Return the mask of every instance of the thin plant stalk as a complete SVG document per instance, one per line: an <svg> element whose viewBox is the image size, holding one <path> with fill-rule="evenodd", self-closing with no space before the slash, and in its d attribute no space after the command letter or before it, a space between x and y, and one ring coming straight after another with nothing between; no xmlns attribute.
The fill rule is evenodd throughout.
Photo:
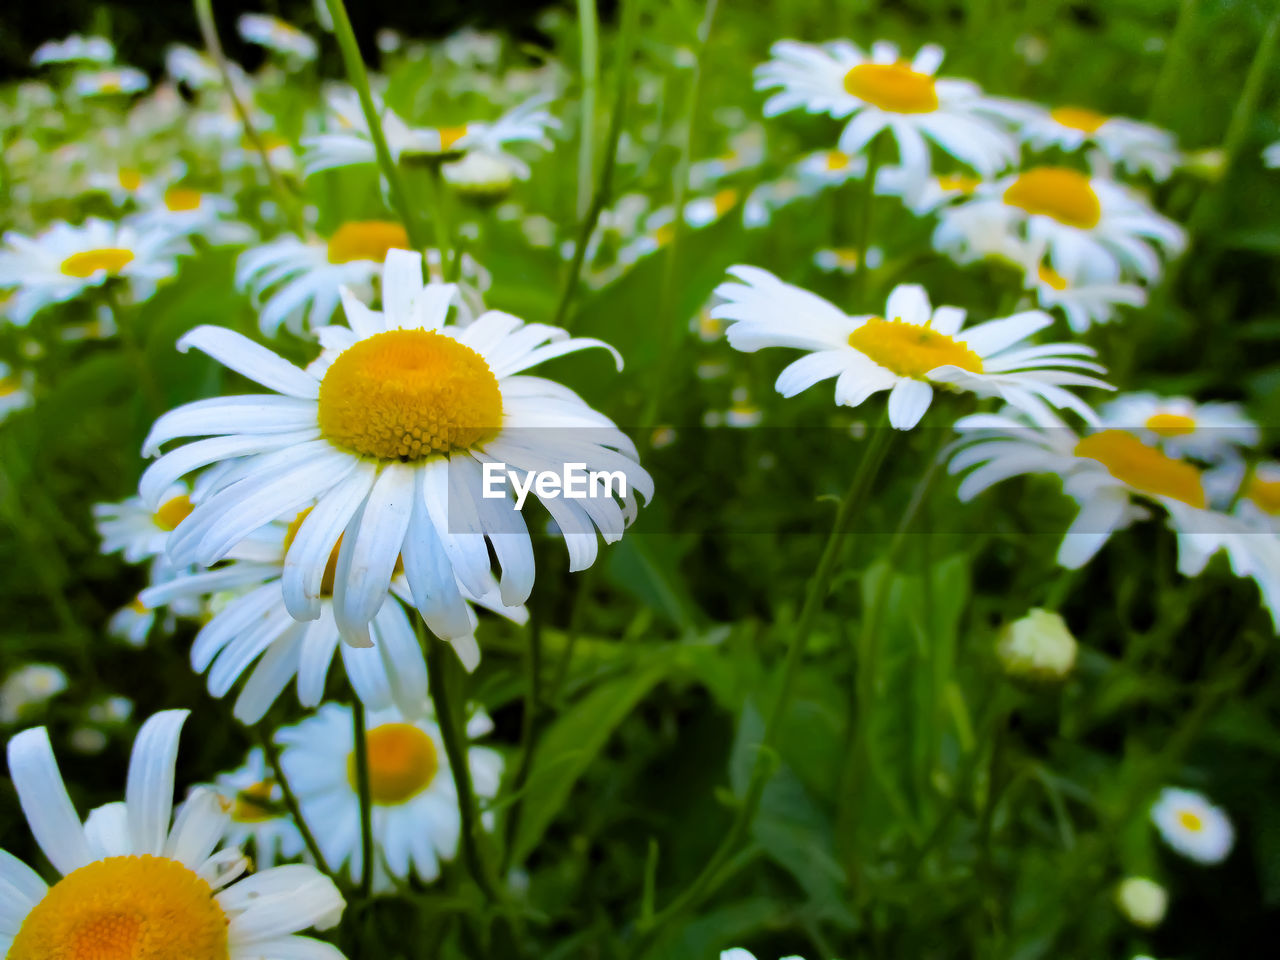
<svg viewBox="0 0 1280 960"><path fill-rule="evenodd" d="M585 220L591 197L591 185L594 181L594 148L596 103L599 78L599 39L598 18L595 0L577 0L580 49L581 95L581 113L576 207L576 216L579 221Z"/></svg>
<svg viewBox="0 0 1280 960"><path fill-rule="evenodd" d="M217 31L212 9L212 0L194 0L195 11L204 43L218 70L248 140L257 154L273 191L277 194L295 232L300 236L305 234L305 226L297 197L288 187L272 163L265 143L256 129L249 113L236 90Z"/></svg>
<svg viewBox="0 0 1280 960"><path fill-rule="evenodd" d="M1166 107L1171 104L1178 78L1186 72L1185 63L1195 31L1197 15L1201 0L1182 0L1173 32L1152 93L1148 111L1148 118L1156 122L1167 116Z"/></svg>
<svg viewBox="0 0 1280 960"><path fill-rule="evenodd" d="M374 145L379 167L388 184L393 205L405 228L411 246L416 250L422 250L425 245L420 223L413 213L409 198L388 145L373 98L366 69L343 0L325 0L333 22L333 31L339 45L348 79L358 95L371 139Z"/></svg>
<svg viewBox="0 0 1280 960"><path fill-rule="evenodd" d="M505 838L502 857L503 865L502 874L509 867L523 807L522 795L532 763L532 758L538 723L541 695L542 651L542 613L531 604L526 663L527 681L524 702L518 766L512 781L511 793L516 799L505 824Z"/></svg>
<svg viewBox="0 0 1280 960"><path fill-rule="evenodd" d="M451 216L448 206L448 197L441 170L441 163L434 160L426 164L426 178L431 206L435 213L433 220L437 245L440 253L442 275L447 282L455 282L461 274L461 252L458 248L456 235L453 229Z"/></svg>
<svg viewBox="0 0 1280 960"><path fill-rule="evenodd" d="M337 882L337 878L332 871L302 813L300 804L286 776L281 762L279 749L272 739L270 730L264 724L256 724L254 729L265 758L276 783L280 786L284 805L299 832L308 851L318 869Z"/></svg>
<svg viewBox="0 0 1280 960"><path fill-rule="evenodd" d="M359 891L366 898L372 894L373 864L372 801L368 744L364 708L356 697L351 703L356 774L360 811L362 866Z"/></svg>
<svg viewBox="0 0 1280 960"><path fill-rule="evenodd" d="M853 287L855 308L861 308L866 289L866 278L869 271L867 263L868 247L871 235L872 213L875 196L875 180L883 157L885 136L883 132L874 137L868 148L868 162L862 186L857 231L854 242L858 257L857 267L853 277Z"/></svg>

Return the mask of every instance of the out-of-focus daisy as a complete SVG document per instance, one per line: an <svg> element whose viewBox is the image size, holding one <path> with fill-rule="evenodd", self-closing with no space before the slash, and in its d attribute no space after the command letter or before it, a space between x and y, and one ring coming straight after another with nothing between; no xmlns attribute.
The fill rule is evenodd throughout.
<svg viewBox="0 0 1280 960"><path fill-rule="evenodd" d="M1039 166L980 186L969 200L948 211L935 234L935 245L942 249L963 247L973 232L1000 233L1025 241L1031 249L1045 250L1051 267L1061 276L1114 281L1130 275L1153 282L1161 272L1161 255L1176 256L1186 247L1185 230L1157 213L1133 191L1105 177L1092 176L1067 167Z"/></svg>
<svg viewBox="0 0 1280 960"><path fill-rule="evenodd" d="M432 881L439 876L441 862L454 859L462 826L458 799L447 756L436 723L426 719L408 721L395 711L368 712L366 726L375 857L373 880L376 891L390 890L395 881ZM281 729L275 737L284 746L281 762L307 822L326 825L316 838L327 861L338 870L345 864L352 879L363 877L360 800L355 778L356 766L351 708L331 702L298 725ZM498 790L503 766L501 756L490 748L471 746L466 755L476 794L483 799L492 798ZM467 735L473 739L488 733L493 725L485 713L476 713L467 722Z"/></svg>
<svg viewBox="0 0 1280 960"><path fill-rule="evenodd" d="M0 424L12 413L32 405L32 396L30 386L30 377L27 373L17 374L4 362L0 360ZM8 313L0 306L0 319Z"/></svg>
<svg viewBox="0 0 1280 960"><path fill-rule="evenodd" d="M1158 926L1165 916L1169 900L1168 891L1149 877L1126 877L1116 888L1115 895L1117 906L1131 922L1138 926L1146 928Z"/></svg>
<svg viewBox="0 0 1280 960"><path fill-rule="evenodd" d="M1083 333L1092 326L1108 323L1116 317L1120 306L1142 307L1147 303L1146 289L1138 285L1107 280L1091 280L1085 277L1070 279L1052 268L1045 262L1025 267L1024 286L1034 294L1038 305L1045 310L1060 309L1074 333Z"/></svg>
<svg viewBox="0 0 1280 960"><path fill-rule="evenodd" d="M5 248L0 251L0 287L18 288L5 309L5 317L13 323L24 327L35 313L54 303L75 299L87 290L118 278L128 281L134 301L146 300L154 291L157 282L173 275L176 270L175 253L181 248L170 235L157 231L141 231L131 226L90 217L81 227L61 222L34 238L12 231L5 234Z"/></svg>
<svg viewBox="0 0 1280 960"><path fill-rule="evenodd" d="M44 703L67 688L67 676L61 668L51 664L30 663L18 668L9 674L0 685L0 723L10 725L17 723L26 710Z"/></svg>
<svg viewBox="0 0 1280 960"><path fill-rule="evenodd" d="M88 62L93 63L109 63L114 59L115 53L114 47L110 41L103 37L72 34L59 41L47 41L39 46L31 57L32 65L39 66L54 63Z"/></svg>
<svg viewBox="0 0 1280 960"><path fill-rule="evenodd" d="M1256 446L1259 438L1258 429L1238 403L1211 401L1200 404L1187 397L1163 397L1147 391L1119 395L1100 410L1102 425L1130 431L1147 443L1158 446L1174 457L1188 457L1213 463L1236 456L1240 448Z"/></svg>
<svg viewBox="0 0 1280 960"><path fill-rule="evenodd" d="M163 553L170 534L193 508L189 489L186 484L177 483L172 485L160 495L158 506L153 509L144 504L140 497L131 497L119 502L94 504L92 511L99 535L102 539L101 550L105 555L120 551L128 563L136 563Z"/></svg>
<svg viewBox="0 0 1280 960"><path fill-rule="evenodd" d="M877 174L875 188L877 195L897 196L912 213L918 216L924 216L946 203L973 195L982 181L977 177L957 173L933 175L923 180L913 177L910 172L899 166L881 167Z"/></svg>
<svg viewBox="0 0 1280 960"><path fill-rule="evenodd" d="M139 597L135 597L119 609L108 619L107 634L134 647L144 647L162 612L154 607L144 604ZM201 600L193 596L181 596L175 598L162 613L161 630L168 635L174 630L178 617L196 618L201 615L203 608ZM153 586L190 574L192 569L175 567L164 555L153 557L149 569L149 583Z"/></svg>
<svg viewBox="0 0 1280 960"><path fill-rule="evenodd" d="M189 87L196 90L222 86L222 76L216 64L205 53L183 44L173 44L166 48L165 55L166 71L174 81L184 83Z"/></svg>
<svg viewBox="0 0 1280 960"><path fill-rule="evenodd" d="M496 33L479 31L471 27L464 27L451 34L442 41L441 48L447 59L458 66L466 68L489 67L496 65L500 59L502 46L502 37Z"/></svg>
<svg viewBox="0 0 1280 960"><path fill-rule="evenodd" d="M153 205L131 217L129 221L141 231L159 231L181 239L197 236L213 246L240 245L251 242L256 236L254 229L247 224L233 219L237 211L236 202L229 197L179 184L173 184L164 189Z"/></svg>
<svg viewBox="0 0 1280 960"><path fill-rule="evenodd" d="M934 79L944 55L940 47L926 44L910 62L901 58L896 45L881 41L874 43L869 57L849 41L835 41L820 46L792 41L778 41L771 49L773 59L756 68L756 89L778 89L764 104L766 117L800 108L810 113L824 113L836 119L851 118L840 135L838 146L845 154L859 154L883 130L888 130L898 146L900 165L912 181L920 183L931 174L929 141L985 176L991 176L1013 163L1017 155L1015 142L989 118L978 85L959 79Z"/></svg>
<svg viewBox="0 0 1280 960"><path fill-rule="evenodd" d="M144 646L155 625L158 614L155 609L147 607L139 600L135 598L112 614L107 623L107 634L136 648Z"/></svg>
<svg viewBox="0 0 1280 960"><path fill-rule="evenodd" d="M263 46L290 59L305 61L314 60L319 49L314 39L302 31L277 17L264 14L248 13L240 16L237 22L238 31L245 41Z"/></svg>
<svg viewBox="0 0 1280 960"><path fill-rule="evenodd" d="M671 207L662 207L645 218L642 233L618 251L618 262L629 265L667 245L674 239L677 219L675 212ZM690 229L699 229L710 225L734 209L743 197L736 188L727 187L710 196L695 198L686 202L684 209L684 222Z"/></svg>
<svg viewBox="0 0 1280 960"><path fill-rule="evenodd" d="M742 218L743 226L749 229L757 229L768 225L777 211L804 197L814 195L826 187L818 181L804 181L792 175L785 175L775 180L766 181L755 186L750 192L742 205Z"/></svg>
<svg viewBox="0 0 1280 960"><path fill-rule="evenodd" d="M876 392L889 390L888 411L892 426L908 430L918 423L930 405L935 387L966 390L982 396L999 396L1038 419L1052 418L1049 407L1069 408L1088 420L1094 417L1089 407L1066 387L1081 386L1110 387L1101 380L1076 371L1102 372L1102 368L1084 357L1094 356L1091 348L1070 344L1029 345L1025 339L1053 322L1047 314L1032 310L963 329L965 310L952 306L931 307L926 291L918 285L898 285L889 296L884 316L850 316L817 295L785 283L767 271L745 265L729 269L735 280L718 287L715 294L724 300L712 314L734 322L727 333L730 344L745 353L779 345L808 351L779 375L775 388L784 396L790 397L825 379L836 378L836 402L854 408Z"/></svg>
<svg viewBox="0 0 1280 960"><path fill-rule="evenodd" d="M491 154L481 150L474 150L464 155L461 159L444 164L441 172L446 182L462 197L476 203L486 205L500 202L510 191L515 179L516 172L512 167L507 156Z"/></svg>
<svg viewBox="0 0 1280 960"><path fill-rule="evenodd" d="M837 248L822 248L814 253L813 262L822 272L849 275L855 274L862 264L861 251L851 247L839 247ZM878 247L873 246L868 249L865 266L869 269L877 269L883 264L883 251Z"/></svg>
<svg viewBox="0 0 1280 960"><path fill-rule="evenodd" d="M90 98L137 93L147 89L150 83L146 74L136 68L124 66L118 66L108 69L93 71L83 71L76 74L73 81L73 88L79 97Z"/></svg>
<svg viewBox="0 0 1280 960"><path fill-rule="evenodd" d="M1262 155L1264 165L1270 168L1280 168L1280 140L1264 148Z"/></svg>
<svg viewBox="0 0 1280 960"><path fill-rule="evenodd" d="M0 857L0 945L9 960L46 960L53 957L187 956L251 960L340 957L339 951L296 933L309 927L326 928L337 924L345 903L331 880L309 865L277 867L240 878L250 864L238 849L219 846L229 818L215 791L195 789L172 817L178 735L188 711L174 710L155 714L141 726L130 759L125 800L99 807L82 823L65 788L44 727L27 730L9 740L9 773L33 836L62 879L50 887L33 870L7 853Z"/></svg>
<svg viewBox="0 0 1280 960"><path fill-rule="evenodd" d="M1198 792L1179 788L1165 787L1151 810L1151 818L1166 843L1175 850L1188 858L1204 864L1217 864L1225 860L1234 845L1234 828L1226 813Z"/></svg>
<svg viewBox="0 0 1280 960"><path fill-rule="evenodd" d="M478 598L488 592L491 546L501 571L500 594L506 606L522 604L533 587L532 543L507 485L502 497L482 496L482 463L493 460L522 476L582 462L589 471L622 473L625 490L611 484L582 499L537 495L560 528L575 571L591 566L598 552L597 530L609 543L619 539L653 489L632 442L608 419L558 383L522 373L543 361L592 347L609 347L598 340L571 337L558 327L524 323L512 315L490 310L464 329L445 322L457 290L450 284L423 285L420 256L394 249L387 254L382 290L383 312L374 312L343 290L348 325L317 330L324 352L305 372L230 329L198 326L178 343L181 349L197 348L276 394L219 398L186 405L158 419L145 444L149 455L177 436L214 437L172 450L152 468L159 489L193 469L239 457L239 466L175 531L168 549L176 561L212 564L264 523L316 503L288 549L283 578L285 606L297 620L320 617L323 575L338 542L332 611L339 631L347 641L369 645L368 630L401 560L413 601L436 636L452 638L470 635L472 622L459 583Z"/></svg>
<svg viewBox="0 0 1280 960"><path fill-rule="evenodd" d="M265 335L272 336L282 324L295 334L327 324L341 300L340 289L345 286L366 295L372 293L372 281L381 275L382 265L390 249L409 250L409 243L404 226L394 221L370 220L343 222L327 240L304 240L292 235L282 236L241 254L236 265L236 285L249 292L261 308L259 326Z"/></svg>
<svg viewBox="0 0 1280 960"><path fill-rule="evenodd" d="M841 185L851 179L859 179L866 174L867 158L861 154L851 155L839 150L821 150L810 154L800 160L796 165L797 173L805 180L825 187Z"/></svg>
<svg viewBox="0 0 1280 960"><path fill-rule="evenodd" d="M229 813L230 823L224 842L230 846L251 850L258 869L270 868L279 861L301 857L305 847L302 835L285 810L282 789L267 764L262 749L255 748L248 752L244 765L232 771L219 774L212 786L222 797Z"/></svg>
<svg viewBox="0 0 1280 960"><path fill-rule="evenodd" d="M1045 111L1036 110L1021 126L1021 135L1024 141L1039 150L1055 147L1074 152L1087 144L1095 145L1111 162L1133 173L1148 173L1158 181L1166 180L1181 161L1174 136L1164 129L1128 118L1108 116L1090 109L1074 106L1065 106Z"/></svg>
<svg viewBox="0 0 1280 960"><path fill-rule="evenodd" d="M753 124L733 136L728 150L719 156L697 162L691 165L689 173L689 183L692 188L700 191L708 188L721 178L757 167L763 162L765 155L764 130L759 124Z"/></svg>
<svg viewBox="0 0 1280 960"><path fill-rule="evenodd" d="M720 956L720 960L756 960L755 956L751 953L743 948L733 948L721 952ZM804 960L804 958L797 956L787 956L779 960Z"/></svg>

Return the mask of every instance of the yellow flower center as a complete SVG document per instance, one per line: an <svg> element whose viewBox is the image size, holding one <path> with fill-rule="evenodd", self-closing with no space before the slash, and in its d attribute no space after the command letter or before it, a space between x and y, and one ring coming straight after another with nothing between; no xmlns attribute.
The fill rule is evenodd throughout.
<svg viewBox="0 0 1280 960"><path fill-rule="evenodd" d="M853 67L844 77L844 87L848 93L887 112L910 114L934 112L939 104L933 77L913 70L908 63L899 62L891 64L863 63Z"/></svg>
<svg viewBox="0 0 1280 960"><path fill-rule="evenodd" d="M1053 289L1059 291L1065 290L1068 286L1066 278L1046 264L1041 264L1038 269L1037 273L1040 281L1044 283Z"/></svg>
<svg viewBox="0 0 1280 960"><path fill-rule="evenodd" d="M716 193L713 198L713 208L718 216L722 215L732 209L737 203L739 198L739 194L737 190L733 188L725 188Z"/></svg>
<svg viewBox="0 0 1280 960"><path fill-rule="evenodd" d="M1101 205L1086 176L1072 169L1060 167L1040 167L1024 172L1005 190L1004 199L1006 204L1019 207L1032 214L1046 215L1064 224L1082 229L1093 229L1101 219Z"/></svg>
<svg viewBox="0 0 1280 960"><path fill-rule="evenodd" d="M197 209L200 205L202 197L201 192L193 189L174 186L166 190L164 197L165 206L172 212L184 212Z"/></svg>
<svg viewBox="0 0 1280 960"><path fill-rule="evenodd" d="M406 231L401 224L393 221L351 221L341 225L328 240L328 261L337 264L360 260L383 262L389 249L410 249Z"/></svg>
<svg viewBox="0 0 1280 960"><path fill-rule="evenodd" d="M839 265L845 267L857 267L860 261L860 252L857 248L849 247L839 247L832 250Z"/></svg>
<svg viewBox="0 0 1280 960"><path fill-rule="evenodd" d="M144 604L139 597L135 597L129 604L128 606L130 610L139 615L145 615L151 612L151 609Z"/></svg>
<svg viewBox="0 0 1280 960"><path fill-rule="evenodd" d="M128 249L111 247L77 252L66 258L61 265L61 271L65 275L81 279L86 279L101 271L114 276L134 259L134 253Z"/></svg>
<svg viewBox="0 0 1280 960"><path fill-rule="evenodd" d="M142 176L140 171L135 168L122 167L118 171L117 177L120 187L129 192L133 192L139 189L142 182Z"/></svg>
<svg viewBox="0 0 1280 960"><path fill-rule="evenodd" d="M14 394L19 390L20 385L17 379L12 377L0 377L0 398L6 397Z"/></svg>
<svg viewBox="0 0 1280 960"><path fill-rule="evenodd" d="M278 816L274 808L274 797L275 783L271 781L262 781L239 791L229 813L234 821L241 823L259 823L274 819Z"/></svg>
<svg viewBox="0 0 1280 960"><path fill-rule="evenodd" d="M163 503L157 510L153 516L153 523L164 531L172 531L195 509L188 495L180 495Z"/></svg>
<svg viewBox="0 0 1280 960"><path fill-rule="evenodd" d="M410 800L428 787L437 773L439 766L437 751L433 740L426 732L411 724L403 723L390 723L375 728L365 733L368 749L370 792L373 802L383 805L398 805ZM358 789L356 758L354 752L348 758L348 779L353 789Z"/></svg>
<svg viewBox="0 0 1280 960"><path fill-rule="evenodd" d="M928 372L944 365L953 365L974 373L983 372L982 359L964 344L950 337L923 326L896 320L891 321L876 317L868 320L849 335L848 343L876 363L900 376L923 380Z"/></svg>
<svg viewBox="0 0 1280 960"><path fill-rule="evenodd" d="M123 91L123 82L121 77L117 74L110 74L101 77L98 85L99 92L106 93L118 93Z"/></svg>
<svg viewBox="0 0 1280 960"><path fill-rule="evenodd" d="M1118 430L1105 430L1083 438L1076 445L1074 451L1076 456L1095 460L1102 464L1113 477L1148 495L1168 497L1198 508L1204 508L1207 503L1200 472L1193 464L1172 458L1129 433Z"/></svg>
<svg viewBox="0 0 1280 960"><path fill-rule="evenodd" d="M981 178L959 174L944 174L936 178L938 184L941 189L948 192L959 192L970 196L981 184Z"/></svg>
<svg viewBox="0 0 1280 960"><path fill-rule="evenodd" d="M437 131L439 135L442 152L450 150L468 131L468 127L465 125L448 126L439 128Z"/></svg>
<svg viewBox="0 0 1280 960"><path fill-rule="evenodd" d="M1066 106L1052 110L1050 115L1054 121L1063 126L1089 134L1095 133L1107 120L1106 116L1095 111L1084 108Z"/></svg>
<svg viewBox="0 0 1280 960"><path fill-rule="evenodd" d="M361 340L339 355L326 373L319 388L318 419L321 432L329 441L365 456L408 462L473 447L497 436L502 424L502 396L498 381L483 358L472 349L439 332L421 330L392 330Z"/></svg>
<svg viewBox="0 0 1280 960"><path fill-rule="evenodd" d="M8 952L6 960L228 960L228 918L214 898L210 884L177 861L153 856L122 856L96 861L76 870L54 885L25 918Z"/></svg>
<svg viewBox="0 0 1280 960"><path fill-rule="evenodd" d="M1255 475L1250 480L1244 495L1267 514L1280 514L1280 480L1266 480Z"/></svg>
<svg viewBox="0 0 1280 960"><path fill-rule="evenodd" d="M1196 428L1195 420L1190 416L1166 413L1157 413L1148 418L1145 424L1146 428L1160 436L1166 438L1189 435L1194 432Z"/></svg>
<svg viewBox="0 0 1280 960"><path fill-rule="evenodd" d="M1190 832L1197 833L1203 829L1204 825L1203 820L1199 815L1192 811L1188 810L1183 810L1178 813L1178 822L1182 827Z"/></svg>
<svg viewBox="0 0 1280 960"><path fill-rule="evenodd" d="M852 160L849 155L839 150L826 151L825 160L825 166L828 171L837 171L846 169Z"/></svg>

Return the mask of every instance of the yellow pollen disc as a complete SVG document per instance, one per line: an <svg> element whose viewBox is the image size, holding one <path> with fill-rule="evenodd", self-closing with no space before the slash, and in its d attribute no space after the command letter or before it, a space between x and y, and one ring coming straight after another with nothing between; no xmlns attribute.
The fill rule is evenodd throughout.
<svg viewBox="0 0 1280 960"><path fill-rule="evenodd" d="M141 172L135 168L120 168L117 175L118 182L121 188L132 193L141 187L142 178Z"/></svg>
<svg viewBox="0 0 1280 960"><path fill-rule="evenodd" d="M844 87L848 93L887 112L910 114L934 112L939 104L933 77L913 70L909 64L899 62L892 64L863 63L854 67L844 77Z"/></svg>
<svg viewBox="0 0 1280 960"><path fill-rule="evenodd" d="M1104 430L1081 439L1073 450L1076 456L1095 460L1103 464L1113 477L1146 494L1172 498L1197 508L1204 508L1207 503L1200 472L1193 464L1175 459L1144 443L1132 434L1118 430Z"/></svg>
<svg viewBox="0 0 1280 960"><path fill-rule="evenodd" d="M1063 126L1089 134L1094 133L1109 119L1104 115L1090 109L1067 106L1052 110L1050 115L1054 121Z"/></svg>
<svg viewBox="0 0 1280 960"><path fill-rule="evenodd" d="M1032 214L1046 215L1062 223L1082 229L1093 229L1101 219L1101 205L1086 176L1072 169L1060 167L1040 167L1024 172L1005 190L1004 203L1023 209Z"/></svg>
<svg viewBox="0 0 1280 960"><path fill-rule="evenodd" d="M833 250L838 263L844 266L855 267L860 263L860 252L857 248L849 247L840 247Z"/></svg>
<svg viewBox="0 0 1280 960"><path fill-rule="evenodd" d="M969 196L982 184L980 178L958 174L945 174L937 177L937 183L942 190L950 192L956 191Z"/></svg>
<svg viewBox="0 0 1280 960"><path fill-rule="evenodd" d="M164 531L172 531L195 509L188 495L181 495L167 501L160 506L153 516L154 523Z"/></svg>
<svg viewBox="0 0 1280 960"><path fill-rule="evenodd" d="M351 221L341 225L328 240L328 261L335 264L361 260L371 260L379 263L383 262L389 249L410 249L405 229L398 223L391 221Z"/></svg>
<svg viewBox="0 0 1280 960"><path fill-rule="evenodd" d="M733 188L726 188L716 193L713 199L713 207L717 215L722 215L727 212L735 206L739 198L739 194L737 190Z"/></svg>
<svg viewBox="0 0 1280 960"><path fill-rule="evenodd" d="M1178 823L1185 829L1191 832L1196 833L1200 832L1204 826L1202 818L1194 812L1187 810L1183 810L1178 813Z"/></svg>
<svg viewBox="0 0 1280 960"><path fill-rule="evenodd" d="M228 920L207 882L177 861L153 856L124 856L95 861L73 872L54 885L25 918L7 954L7 960L228 960Z"/></svg>
<svg viewBox="0 0 1280 960"><path fill-rule="evenodd" d="M1166 438L1189 435L1194 432L1196 428L1195 420L1190 416L1165 413L1157 413L1148 418L1145 424L1146 428L1160 436Z"/></svg>
<svg viewBox="0 0 1280 960"><path fill-rule="evenodd" d="M502 425L502 396L498 381L483 358L472 349L441 333L419 330L390 330L357 342L338 356L320 382L317 420L323 436L339 446L380 460L409 462L473 447L496 437Z"/></svg>
<svg viewBox="0 0 1280 960"><path fill-rule="evenodd" d="M124 248L101 248L76 253L66 258L61 265L62 274L81 279L87 279L99 271L104 271L110 275L115 275L134 259L134 252Z"/></svg>
<svg viewBox="0 0 1280 960"><path fill-rule="evenodd" d="M98 88L100 92L107 93L118 93L123 91L123 83L118 75L104 76L100 81Z"/></svg>
<svg viewBox="0 0 1280 960"><path fill-rule="evenodd" d="M664 246L670 243L674 238L676 226L674 222L670 223L664 224L654 230L653 235L654 242L659 246Z"/></svg>
<svg viewBox="0 0 1280 960"><path fill-rule="evenodd" d="M8 377L0 377L0 398L12 395L19 390L20 385L16 378Z"/></svg>
<svg viewBox="0 0 1280 960"><path fill-rule="evenodd" d="M836 150L832 150L826 152L825 161L825 166L828 171L836 171L845 169L849 166L851 158L846 153Z"/></svg>
<svg viewBox="0 0 1280 960"><path fill-rule="evenodd" d="M199 191L193 189L178 187L171 187L165 191L164 200L165 205L171 212L184 212L197 209L201 203L202 195Z"/></svg>
<svg viewBox="0 0 1280 960"><path fill-rule="evenodd" d="M468 129L466 125L458 125L454 126L442 127L438 129L442 151L449 151L462 137L466 135Z"/></svg>
<svg viewBox="0 0 1280 960"><path fill-rule="evenodd" d="M144 615L150 612L150 608L143 604L139 597L135 597L129 604L129 609L135 613L140 615Z"/></svg>
<svg viewBox="0 0 1280 960"><path fill-rule="evenodd" d="M848 339L850 345L881 366L900 376L921 380L930 371L945 365L953 365L974 373L980 373L984 370L981 358L964 344L950 337L923 326L896 320L891 321L873 317L851 333Z"/></svg>
<svg viewBox="0 0 1280 960"><path fill-rule="evenodd" d="M1266 513L1274 515L1280 514L1280 480L1265 480L1255 475L1250 480L1245 492L1245 496Z"/></svg>
<svg viewBox="0 0 1280 960"><path fill-rule="evenodd" d="M436 747L430 735L412 724L392 722L367 731L370 789L371 800L380 805L397 805L412 799L428 787L436 775L439 765ZM348 779L353 788L358 790L356 758L353 751L348 760Z"/></svg>
<svg viewBox="0 0 1280 960"><path fill-rule="evenodd" d="M273 810L275 782L271 781L263 781L239 791L230 812L232 819L240 823L259 823L274 819L277 815Z"/></svg>
<svg viewBox="0 0 1280 960"><path fill-rule="evenodd" d="M1068 287L1068 281L1059 273L1046 264L1039 265L1037 273L1040 280L1055 290L1062 291Z"/></svg>

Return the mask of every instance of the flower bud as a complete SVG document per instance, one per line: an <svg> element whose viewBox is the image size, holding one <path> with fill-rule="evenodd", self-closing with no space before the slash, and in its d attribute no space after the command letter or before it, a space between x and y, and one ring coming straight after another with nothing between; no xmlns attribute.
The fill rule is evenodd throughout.
<svg viewBox="0 0 1280 960"><path fill-rule="evenodd" d="M1034 608L1023 617L1007 625L1000 631L996 649L997 657L1007 673L1014 677L1043 681L1058 681L1064 679L1071 671L1076 660L1077 644L1062 618L1055 612Z"/></svg>
<svg viewBox="0 0 1280 960"><path fill-rule="evenodd" d="M460 159L443 165L442 172L444 179L459 196L473 203L484 205L497 203L507 196L514 182L514 173L510 165L500 157L481 151L471 151Z"/></svg>
<svg viewBox="0 0 1280 960"><path fill-rule="evenodd" d="M1141 927L1155 927L1163 920L1168 904L1168 894L1164 887L1149 878L1141 877L1127 877L1117 887L1115 893L1116 903L1123 914L1134 924Z"/></svg>

